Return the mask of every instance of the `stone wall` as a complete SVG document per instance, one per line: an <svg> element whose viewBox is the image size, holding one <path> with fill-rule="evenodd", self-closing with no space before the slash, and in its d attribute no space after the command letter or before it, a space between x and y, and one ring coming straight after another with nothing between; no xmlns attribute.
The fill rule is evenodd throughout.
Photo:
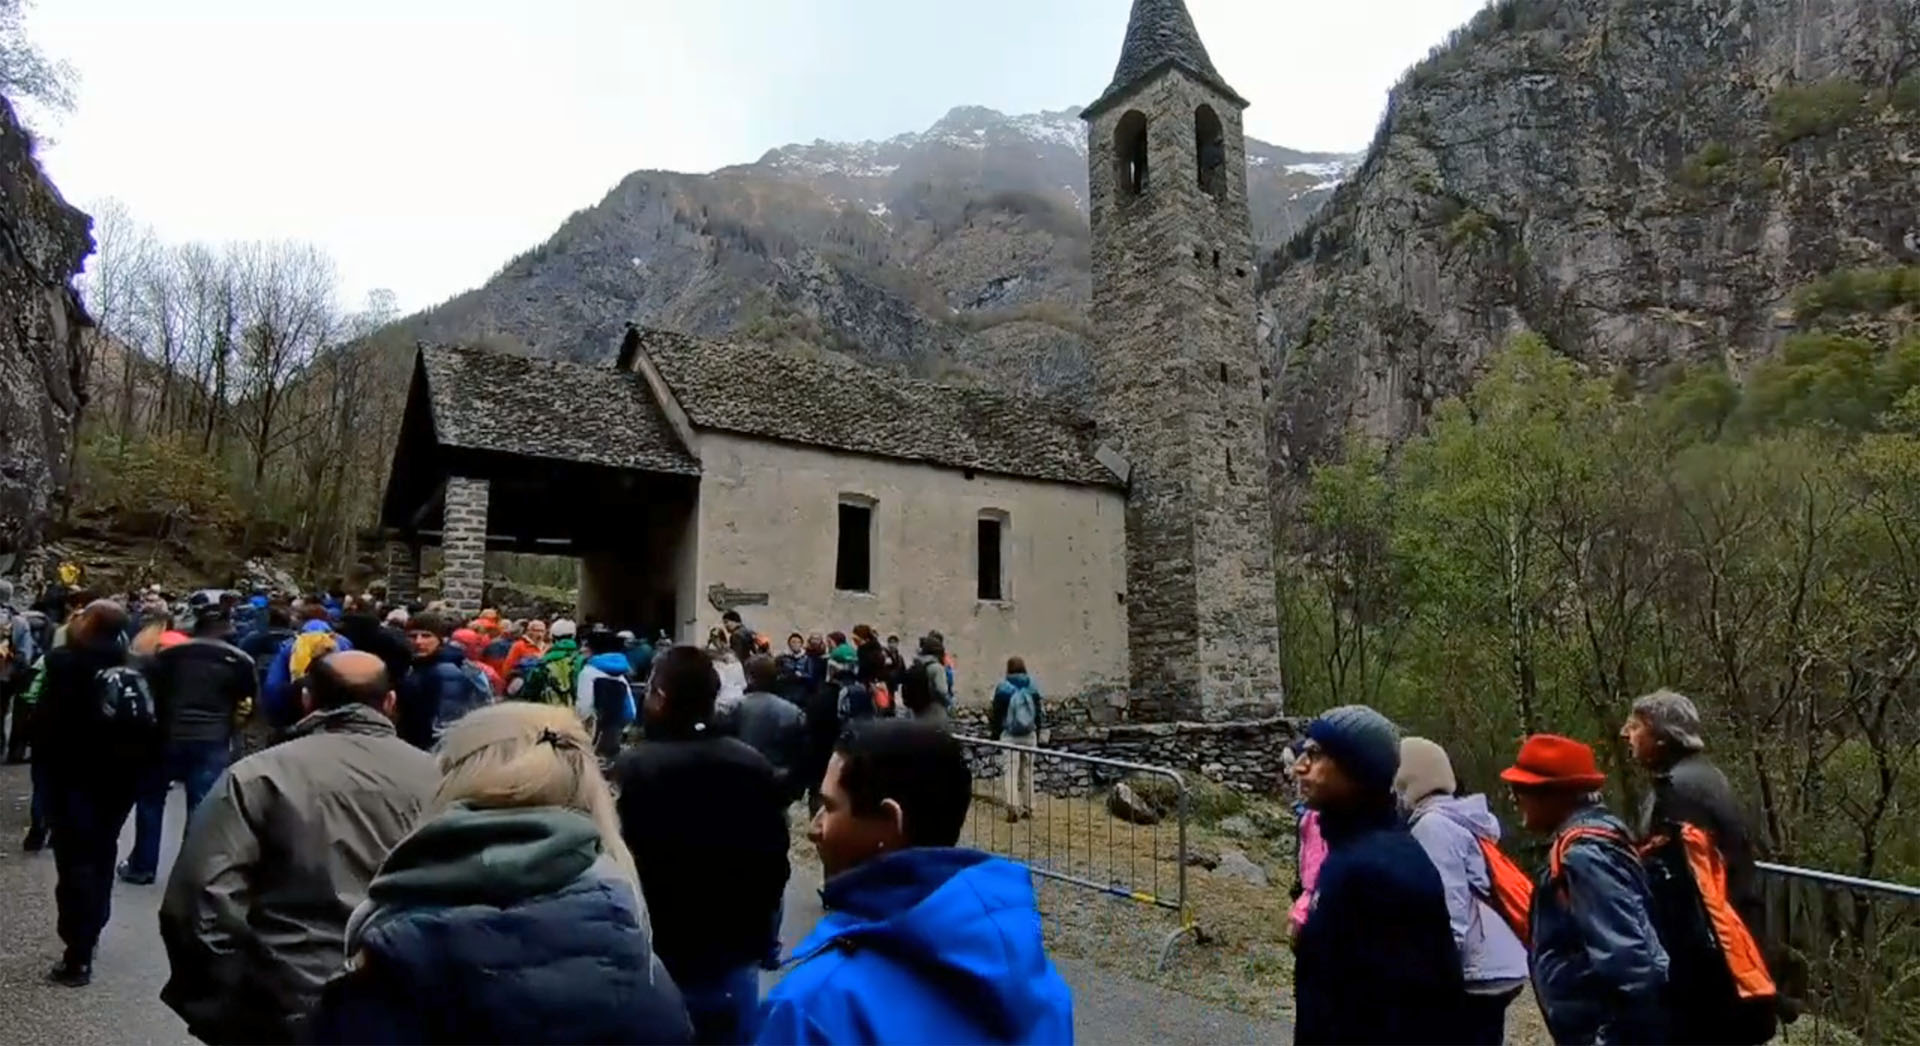
<svg viewBox="0 0 1920 1046"><path fill-rule="evenodd" d="M67 204L34 160L32 142L5 100L0 97L0 314L6 322L0 324L0 571L19 553L35 549L44 538L45 528L67 486L77 417L86 396L79 366L81 333L89 323L70 282L93 249L89 217Z"/></svg>
<svg viewBox="0 0 1920 1046"><path fill-rule="evenodd" d="M1188 776L1197 775L1245 793L1266 795L1280 792L1288 745L1300 736L1306 721L1287 716L1248 720L1114 725L1102 727L1083 723L1054 723L1046 749L1171 769ZM1074 761L1041 757L1035 766L1036 788L1055 796L1077 796L1100 790L1129 775L1130 771ZM1001 771L1001 750L969 745L969 756L977 778L997 778ZM987 737L985 714L977 710L962 709L955 715L957 733Z"/></svg>
<svg viewBox="0 0 1920 1046"><path fill-rule="evenodd" d="M1119 489L1026 479L855 455L705 430L699 437L703 474L691 547L697 555L698 576L678 593L682 616L675 633L684 641L700 642L720 617L710 598L715 585L755 596L738 607L746 623L780 648L791 631L822 633L866 622L883 635L898 633L907 649L929 630L941 630L956 661L956 704L985 705L1010 656L1023 656L1045 691L1067 694L1109 693L1124 686L1126 655L1125 498ZM835 576L840 506L844 498L871 506L869 591L838 591ZM978 599L977 568L978 520L989 512L1003 523L1002 600Z"/></svg>
<svg viewBox="0 0 1920 1046"><path fill-rule="evenodd" d="M454 612L466 619L479 614L485 587L485 560L489 487L488 480L454 476L447 481L443 535L442 598Z"/></svg>
<svg viewBox="0 0 1920 1046"><path fill-rule="evenodd" d="M1130 463L1128 592L1130 673L1135 718L1220 720L1268 715L1280 705L1279 645L1265 443L1265 377L1257 353L1254 262L1246 193L1245 145L1239 108L1216 90L1168 68L1095 118L1089 130L1093 316L1102 350L1093 357L1100 431ZM1217 119L1225 158L1208 191L1200 176L1196 121ZM1148 171L1142 188L1121 161L1143 133Z"/></svg>
<svg viewBox="0 0 1920 1046"><path fill-rule="evenodd" d="M421 550L418 544L395 540L386 542L385 550L388 600L394 604L408 604L418 598L420 587L420 566Z"/></svg>

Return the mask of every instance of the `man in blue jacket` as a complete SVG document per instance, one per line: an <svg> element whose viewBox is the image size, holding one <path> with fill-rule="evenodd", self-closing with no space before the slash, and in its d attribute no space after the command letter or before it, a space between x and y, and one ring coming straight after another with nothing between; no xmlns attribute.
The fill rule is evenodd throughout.
<svg viewBox="0 0 1920 1046"><path fill-rule="evenodd" d="M1017 864L979 851L955 849L971 800L971 778L959 743L939 727L914 721L872 720L857 724L837 743L821 789L823 803L809 831L828 877L821 894L828 913L794 953L791 970L770 995L762 1011L760 1043L1072 1043L1073 1027L1071 992L1046 955L1029 871Z"/></svg>
<svg viewBox="0 0 1920 1046"><path fill-rule="evenodd" d="M1526 829L1553 837L1548 864L1537 881L1530 911L1531 965L1533 990L1554 1041L1566 1044L1636 1044L1669 1042L1666 992L1669 960L1653 921L1652 897L1646 871L1633 849L1626 825L1605 808L1599 791L1605 779L1588 744L1556 735L1538 734L1525 740L1514 765L1500 774L1510 786Z"/></svg>
<svg viewBox="0 0 1920 1046"><path fill-rule="evenodd" d="M1399 733L1393 724L1375 710L1358 705L1333 708L1309 724L1298 769L1305 802L1318 812L1328 852L1318 874L1312 906L1296 941L1296 1043L1454 1043L1468 1040L1460 1023L1465 993L1460 954L1454 945L1442 878L1398 811L1392 785L1399 766Z"/></svg>

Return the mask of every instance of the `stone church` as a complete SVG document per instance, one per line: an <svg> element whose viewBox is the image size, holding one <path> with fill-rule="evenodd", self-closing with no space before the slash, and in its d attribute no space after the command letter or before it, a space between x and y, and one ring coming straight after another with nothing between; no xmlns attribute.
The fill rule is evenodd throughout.
<svg viewBox="0 0 1920 1046"><path fill-rule="evenodd" d="M464 612L479 610L487 549L567 554L580 560L580 615L622 627L662 629L694 643L731 607L778 645L789 631L824 632L864 623L909 638L938 628L960 667L960 700L984 703L1008 655L1025 656L1048 694L1109 701L1135 720L1223 720L1274 712L1280 699L1279 642L1242 113L1246 104L1215 71L1182 0L1135 0L1115 79L1088 109L1096 417L1037 409L1029 397L920 381L759 347L631 328L609 368L452 347L420 349L382 514L394 591L416 587L422 544L443 546L443 596Z"/></svg>

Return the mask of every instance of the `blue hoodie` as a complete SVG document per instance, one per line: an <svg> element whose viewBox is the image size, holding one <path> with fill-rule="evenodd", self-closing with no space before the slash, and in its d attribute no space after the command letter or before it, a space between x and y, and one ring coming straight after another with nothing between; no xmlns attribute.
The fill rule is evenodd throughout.
<svg viewBox="0 0 1920 1046"><path fill-rule="evenodd" d="M883 856L833 878L821 891L828 913L795 951L791 969L763 1004L758 1042L770 1044L855 1043L1072 1043L1073 1028L1071 992L1045 954L1030 873L1018 863L966 849L918 848Z"/></svg>
<svg viewBox="0 0 1920 1046"><path fill-rule="evenodd" d="M275 655L263 684L264 706L269 718L277 724L288 725L299 718L296 680L292 677L290 662L296 637L283 641ZM316 620L306 622L299 632L333 631L328 623ZM336 636L336 651L353 650L352 644L342 636Z"/></svg>

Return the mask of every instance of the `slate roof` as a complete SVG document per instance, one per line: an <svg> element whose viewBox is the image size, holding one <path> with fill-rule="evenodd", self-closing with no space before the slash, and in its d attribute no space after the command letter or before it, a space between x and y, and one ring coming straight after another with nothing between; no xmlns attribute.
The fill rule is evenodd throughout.
<svg viewBox="0 0 1920 1046"><path fill-rule="evenodd" d="M995 391L904 379L876 369L808 357L762 346L705 340L667 331L641 330L638 342L696 428L705 428L839 450L1015 476L1089 485L1121 486L1121 480L1095 458L1093 429L1087 421L1038 400Z"/></svg>
<svg viewBox="0 0 1920 1046"><path fill-rule="evenodd" d="M680 441L641 376L611 369L471 348L421 346L420 357L426 376L436 439L448 446L646 471L698 475L700 466Z"/></svg>
<svg viewBox="0 0 1920 1046"><path fill-rule="evenodd" d="M1127 32L1114 77L1109 88L1082 113L1083 119L1090 119L1114 104L1140 82L1167 65L1177 67L1223 93L1230 100L1244 108L1248 103L1228 85L1214 67L1183 0L1134 0Z"/></svg>

